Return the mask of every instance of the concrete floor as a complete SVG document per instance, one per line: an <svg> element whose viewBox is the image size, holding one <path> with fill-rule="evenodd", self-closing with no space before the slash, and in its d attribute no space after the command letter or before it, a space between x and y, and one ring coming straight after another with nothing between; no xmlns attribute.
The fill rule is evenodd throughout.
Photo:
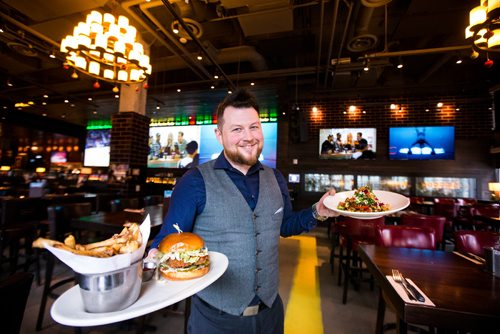
<svg viewBox="0 0 500 334"><path fill-rule="evenodd" d="M351 288L349 291L347 304L343 305L341 301L342 297L342 287L337 286L337 276L331 274L329 260L331 243L327 236L326 227L319 227L307 235L316 237L318 259L317 276L319 281L320 289L323 329L325 334L345 334L349 333L370 334L375 332L376 309L378 297L377 287L372 292L367 284L362 284L358 292ZM280 246L280 292L286 308L293 279L298 251L297 240L289 239L282 239ZM158 311L148 315L146 323L157 328L156 333L183 333L183 327L184 317L182 311L185 303L181 302L177 311L171 308ZM33 283L26 309L21 330L23 334L36 333L35 328L42 288ZM82 333L135 333L135 326L131 322L95 327L82 328ZM37 333L75 333L73 328L57 324L49 315L50 303L46 311L43 330ZM56 274L62 277L72 273L63 265L57 265ZM387 309L386 316L387 320L394 320L394 315ZM293 321L309 321L302 318Z"/></svg>

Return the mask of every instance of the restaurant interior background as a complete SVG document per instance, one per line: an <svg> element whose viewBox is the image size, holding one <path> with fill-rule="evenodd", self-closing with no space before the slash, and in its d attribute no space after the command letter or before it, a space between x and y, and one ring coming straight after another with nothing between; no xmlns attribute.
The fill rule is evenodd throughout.
<svg viewBox="0 0 500 334"><path fill-rule="evenodd" d="M87 129L111 126L111 163L124 177L129 186L116 188L123 192L163 193L186 169L148 167L148 125L195 126L213 124L216 104L235 87L247 87L256 94L262 107L261 116L266 122L277 123L276 166L289 180L297 208L305 207L327 187L334 186L340 190L368 183L408 195L489 198L488 182L498 182L497 128L500 108L499 75L500 59L495 51L473 55L471 44L463 35L469 21L469 11L480 1L454 0L430 1L387 0L271 1L211 0L127 1L1 0L0 5L0 62L1 166L6 166L3 175L35 171L37 167L46 168L42 175L74 185L83 174L94 181L92 190L113 187L104 181L108 168L83 166ZM128 17L149 50L152 73L146 83L117 86L122 92L113 92L114 84L85 75L68 66L59 48L61 40L94 9ZM454 159L433 161L393 160L389 154L389 128L406 126L424 127L454 126ZM376 160L321 159L318 147L325 138L319 138L320 128L376 128ZM126 113L118 108L124 90L129 94L147 94L144 126L136 132L118 126ZM139 132L143 137L137 147L120 149L120 145L135 140ZM54 152L64 152L64 160L51 160ZM192 32L187 34L183 24L187 24Z"/></svg>

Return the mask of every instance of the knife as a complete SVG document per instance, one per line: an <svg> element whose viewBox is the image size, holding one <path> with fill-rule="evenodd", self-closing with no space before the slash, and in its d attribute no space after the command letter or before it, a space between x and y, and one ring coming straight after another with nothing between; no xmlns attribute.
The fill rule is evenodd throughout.
<svg viewBox="0 0 500 334"><path fill-rule="evenodd" d="M425 302L425 298L409 281L401 274L402 281L404 285L413 295L419 302Z"/></svg>

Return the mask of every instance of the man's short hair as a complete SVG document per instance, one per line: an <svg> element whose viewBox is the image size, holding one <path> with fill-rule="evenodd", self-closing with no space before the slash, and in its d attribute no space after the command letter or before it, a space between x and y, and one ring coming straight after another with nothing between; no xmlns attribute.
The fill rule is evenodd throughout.
<svg viewBox="0 0 500 334"><path fill-rule="evenodd" d="M189 154L193 154L198 148L198 143L195 141L190 141L190 142L186 144L186 152Z"/></svg>
<svg viewBox="0 0 500 334"><path fill-rule="evenodd" d="M223 118L225 109L230 106L236 108L252 108L259 112L259 107L255 97L251 92L245 89L241 88L230 94L226 96L224 100L218 105L216 114L217 118L218 128L221 129L225 120Z"/></svg>

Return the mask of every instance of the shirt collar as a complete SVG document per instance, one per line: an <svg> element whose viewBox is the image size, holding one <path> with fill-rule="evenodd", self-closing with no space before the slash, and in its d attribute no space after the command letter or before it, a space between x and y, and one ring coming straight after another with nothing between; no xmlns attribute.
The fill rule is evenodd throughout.
<svg viewBox="0 0 500 334"><path fill-rule="evenodd" d="M224 154L224 151L222 151L216 160L214 165L214 169L222 169L233 172L237 172L241 174L241 172L234 168L226 158ZM262 169L263 169L263 165L258 160L257 163L250 168L247 174L248 175L250 175L257 172Z"/></svg>

